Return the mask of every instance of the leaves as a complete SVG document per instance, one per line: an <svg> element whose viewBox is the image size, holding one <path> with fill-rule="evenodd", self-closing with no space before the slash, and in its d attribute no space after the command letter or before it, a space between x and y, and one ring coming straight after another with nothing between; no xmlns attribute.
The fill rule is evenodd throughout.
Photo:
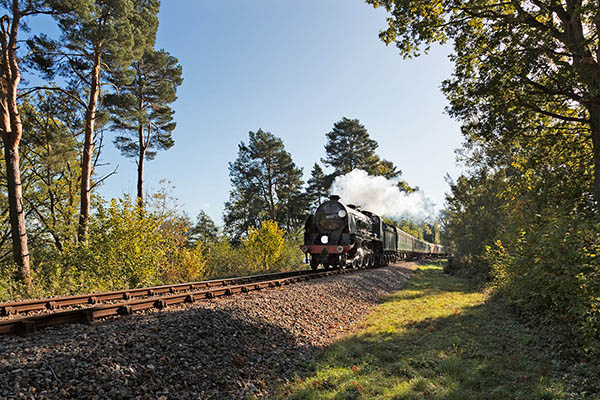
<svg viewBox="0 0 600 400"><path fill-rule="evenodd" d="M302 179L302 169L297 167L286 150L282 141L271 133L260 129L256 132L249 132L249 143L240 142L237 159L229 165L230 177L233 188L230 194L230 198L225 207L224 221L227 231L234 240L238 240L247 231L250 226L258 226L263 220L270 219L277 222L290 231L302 223L307 206L305 196L301 193Z"/></svg>
<svg viewBox="0 0 600 400"><path fill-rule="evenodd" d="M258 266L258 271L270 271L277 262L280 257L284 243L283 232L278 226L276 222L271 220L267 220L262 222L259 228L250 227L248 234L241 242L250 262Z"/></svg>

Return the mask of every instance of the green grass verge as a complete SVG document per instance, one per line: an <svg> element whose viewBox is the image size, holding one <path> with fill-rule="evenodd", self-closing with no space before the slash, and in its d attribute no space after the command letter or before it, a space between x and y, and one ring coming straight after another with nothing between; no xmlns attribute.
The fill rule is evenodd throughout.
<svg viewBox="0 0 600 400"><path fill-rule="evenodd" d="M357 333L321 351L308 373L281 388L275 397L299 399L554 399L576 398L595 399L599 395L573 388L564 377L563 369L544 346L537 331L519 322L502 302L479 290L466 280L442 274L441 262L419 267L405 289L391 296L368 317Z"/></svg>

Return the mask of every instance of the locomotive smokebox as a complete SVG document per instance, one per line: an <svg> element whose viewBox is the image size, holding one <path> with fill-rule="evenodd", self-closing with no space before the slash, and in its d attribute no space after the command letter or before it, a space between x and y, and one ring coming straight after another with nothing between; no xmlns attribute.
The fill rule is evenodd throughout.
<svg viewBox="0 0 600 400"><path fill-rule="evenodd" d="M331 200L329 201L334 201L336 202L340 200L340 196L336 195L330 195L329 199Z"/></svg>

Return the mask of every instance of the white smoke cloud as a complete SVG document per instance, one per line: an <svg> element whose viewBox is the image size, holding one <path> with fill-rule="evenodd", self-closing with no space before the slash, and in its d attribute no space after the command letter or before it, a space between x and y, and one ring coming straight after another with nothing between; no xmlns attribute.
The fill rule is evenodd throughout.
<svg viewBox="0 0 600 400"><path fill-rule="evenodd" d="M396 183L381 176L370 176L363 170L356 169L347 174L336 178L332 185L330 193L340 196L340 201L345 204L354 204L361 208L389 218L408 218L418 221L431 220L435 219L435 205L421 190L408 194L400 191Z"/></svg>

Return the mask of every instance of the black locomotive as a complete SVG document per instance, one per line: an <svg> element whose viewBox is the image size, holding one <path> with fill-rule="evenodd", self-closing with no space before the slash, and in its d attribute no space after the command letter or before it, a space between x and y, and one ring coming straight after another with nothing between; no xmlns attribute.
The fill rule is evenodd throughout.
<svg viewBox="0 0 600 400"><path fill-rule="evenodd" d="M321 264L326 268L333 266L345 267L350 266L355 268L386 264L400 259L415 258L426 256L445 256L445 247L420 240L398 229L392 225L385 223L381 217L368 211L361 210L355 206L341 204L339 196L332 195L329 200L320 205L314 213L308 217L305 226L304 243L302 250L310 260L311 268L316 269Z"/></svg>

